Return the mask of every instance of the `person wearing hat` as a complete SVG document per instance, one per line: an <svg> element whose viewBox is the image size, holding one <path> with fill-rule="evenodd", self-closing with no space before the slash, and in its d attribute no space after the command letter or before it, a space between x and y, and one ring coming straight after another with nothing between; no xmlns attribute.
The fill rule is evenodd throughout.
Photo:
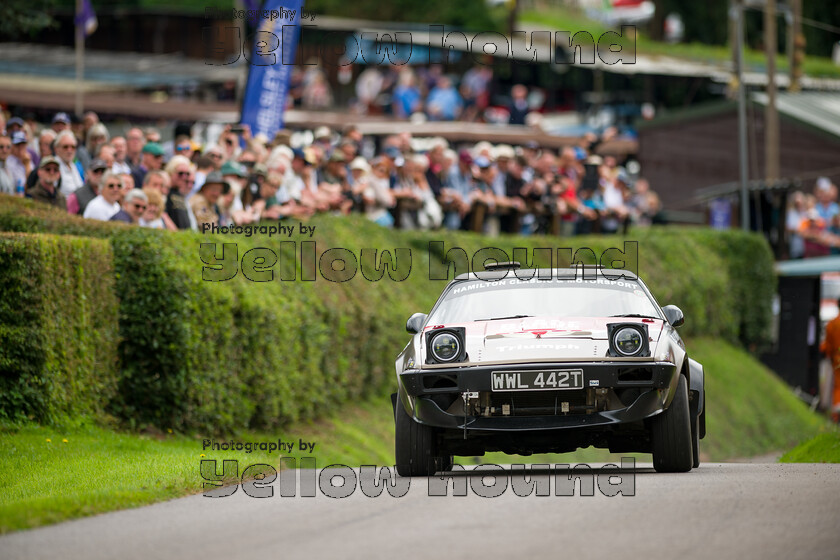
<svg viewBox="0 0 840 560"><path fill-rule="evenodd" d="M119 221L130 224L135 224L140 225L140 221L143 217L148 205L148 196L140 189L131 189L124 197L120 210L110 218L110 221Z"/></svg>
<svg viewBox="0 0 840 560"><path fill-rule="evenodd" d="M34 169L32 158L27 148L28 141L23 130L19 130L10 134L11 142L11 152L6 161L6 168L15 184L25 184L28 176Z"/></svg>
<svg viewBox="0 0 840 560"><path fill-rule="evenodd" d="M349 187L345 194L353 203L352 209L356 211L363 211L366 205L363 196L368 189L371 171L371 167L363 157L359 156L354 158L350 163L348 167L349 171Z"/></svg>
<svg viewBox="0 0 840 560"><path fill-rule="evenodd" d="M325 211L329 209L329 205L323 196L318 190L317 173L315 168L317 161L313 149L293 149L292 169L295 179L291 189L300 192L300 204L315 211Z"/></svg>
<svg viewBox="0 0 840 560"><path fill-rule="evenodd" d="M11 194L16 194L16 186L15 181L7 168L7 161L11 154L12 145L11 140L7 135L0 135L0 193Z"/></svg>
<svg viewBox="0 0 840 560"><path fill-rule="evenodd" d="M53 118L51 123L51 127L53 131L57 134L65 130L68 130L71 124L71 120L67 113L63 112L58 112Z"/></svg>
<svg viewBox="0 0 840 560"><path fill-rule="evenodd" d="M22 118L18 117L11 117L7 122L5 127L7 132L10 136L16 132L23 130L25 124Z"/></svg>
<svg viewBox="0 0 840 560"><path fill-rule="evenodd" d="M828 177L819 177L816 181L814 191L817 202L815 209L820 218L829 223L836 215L840 213L840 207L837 202L837 189Z"/></svg>
<svg viewBox="0 0 840 560"><path fill-rule="evenodd" d="M207 175L206 180L197 194L190 198L189 204L195 217L196 223L199 231L203 231L202 227L205 223L209 226L214 225L219 226L219 210L217 206L220 197L230 191L230 186L223 176L221 172L214 171Z"/></svg>
<svg viewBox="0 0 840 560"><path fill-rule="evenodd" d="M246 168L238 162L234 161L230 161L222 165L220 172L224 180L228 185L230 189L236 190L237 193L241 193L246 188L252 193L258 192L259 188L259 183L252 185L249 181L249 174ZM267 176L267 169L266 172L264 176Z"/></svg>
<svg viewBox="0 0 840 560"><path fill-rule="evenodd" d="M345 213L349 211L352 206L345 197L344 193L350 190L348 178L348 172L346 159L342 151L336 150L329 157L327 161L326 166L318 175L318 193L324 197L328 204L331 210L339 210Z"/></svg>
<svg viewBox="0 0 840 560"><path fill-rule="evenodd" d="M364 162L370 171L368 176L366 189L362 194L367 218L385 227L394 227L394 218L390 211L394 208L396 202L390 184L390 164L383 155L372 159L371 166ZM356 165L351 164L351 169L362 167L360 163Z"/></svg>
<svg viewBox="0 0 840 560"><path fill-rule="evenodd" d="M26 197L52 206L63 211L67 211L67 202L59 187L59 183L61 178L59 160L53 156L47 155L41 159L37 172L38 179L35 185L26 190Z"/></svg>
<svg viewBox="0 0 840 560"><path fill-rule="evenodd" d="M326 167L322 171L319 178L319 183L327 183L337 185L343 185L347 180L347 162L346 157L343 152L336 150L328 157Z"/></svg>
<svg viewBox="0 0 840 560"><path fill-rule="evenodd" d="M314 141L325 146L328 150L331 146L332 131L326 126L321 126L316 128L314 132Z"/></svg>
<svg viewBox="0 0 840 560"><path fill-rule="evenodd" d="M135 185L142 185L147 172L153 170L160 170L163 166L164 150L160 144L153 142L148 142L141 148L141 155L140 164L136 167L132 173Z"/></svg>
<svg viewBox="0 0 840 560"><path fill-rule="evenodd" d="M464 218L464 222L471 231L493 234L498 233L498 221L494 215L496 204L496 194L493 189L497 171L492 161L484 155L478 155L473 161L475 182L474 187L470 195L470 212Z"/></svg>
<svg viewBox="0 0 840 560"><path fill-rule="evenodd" d="M67 209L69 213L76 214L84 214L88 204L99 195L101 182L104 172L108 170L107 163L98 158L93 160L87 175L87 180L85 184L67 197Z"/></svg>
<svg viewBox="0 0 840 560"><path fill-rule="evenodd" d="M226 161L221 167L220 171L223 176L231 176L236 177L240 179L244 179L248 177L247 170L239 163L235 161Z"/></svg>

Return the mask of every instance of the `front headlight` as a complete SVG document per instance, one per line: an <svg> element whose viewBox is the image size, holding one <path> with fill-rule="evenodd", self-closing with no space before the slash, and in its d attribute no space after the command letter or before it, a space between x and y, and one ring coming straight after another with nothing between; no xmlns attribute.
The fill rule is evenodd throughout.
<svg viewBox="0 0 840 560"><path fill-rule="evenodd" d="M452 333L448 332L444 332L434 336L431 341L431 351L435 359L441 362L448 362L454 360L459 356L461 347L461 341Z"/></svg>
<svg viewBox="0 0 840 560"><path fill-rule="evenodd" d="M607 325L607 334L609 342L609 347L608 356L623 358L628 357L650 357L648 325L643 323L614 323Z"/></svg>
<svg viewBox="0 0 840 560"><path fill-rule="evenodd" d="M637 329L630 327L624 327L616 332L614 336L614 347L621 355L630 356L637 354L642 347L643 342L641 334Z"/></svg>
<svg viewBox="0 0 840 560"><path fill-rule="evenodd" d="M428 330L424 333L425 339L426 357L425 364L452 364L462 362L467 359L465 343L465 327L439 327L432 330Z"/></svg>

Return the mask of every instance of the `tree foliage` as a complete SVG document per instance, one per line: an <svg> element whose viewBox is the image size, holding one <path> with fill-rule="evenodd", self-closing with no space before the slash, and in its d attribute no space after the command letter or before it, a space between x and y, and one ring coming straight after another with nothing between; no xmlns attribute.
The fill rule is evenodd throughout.
<svg viewBox="0 0 840 560"><path fill-rule="evenodd" d="M55 6L55 0L3 0L0 4L0 37L7 39L16 39L31 36L43 30L57 27L57 22L52 16L52 11Z"/></svg>

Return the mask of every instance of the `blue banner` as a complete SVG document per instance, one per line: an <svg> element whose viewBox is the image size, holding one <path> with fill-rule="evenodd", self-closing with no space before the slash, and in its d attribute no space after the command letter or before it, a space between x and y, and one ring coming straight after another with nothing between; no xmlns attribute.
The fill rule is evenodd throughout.
<svg viewBox="0 0 840 560"><path fill-rule="evenodd" d="M300 19L304 0L266 0L260 13L259 27L254 38L254 51L247 61L250 66L248 79L243 99L241 114L241 123L249 125L253 135L264 134L271 140L276 132L284 126L284 114L300 31Z"/></svg>

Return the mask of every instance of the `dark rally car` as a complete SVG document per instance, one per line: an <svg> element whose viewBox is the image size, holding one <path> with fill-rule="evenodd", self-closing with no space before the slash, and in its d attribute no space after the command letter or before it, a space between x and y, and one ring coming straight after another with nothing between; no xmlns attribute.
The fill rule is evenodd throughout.
<svg viewBox="0 0 840 560"><path fill-rule="evenodd" d="M651 452L657 472L686 472L699 465L698 442L705 434L705 405L704 374L701 364L689 358L676 328L683 323L683 313L675 306L660 307L643 282L634 273L593 268L524 270L513 263L494 266L483 272L460 275L447 286L429 314L416 313L407 321L406 330L414 335L396 361L398 392L394 395L397 471L404 476L426 476L452 468L453 455L482 455L488 451L522 454L571 451L592 445L616 452Z"/></svg>

